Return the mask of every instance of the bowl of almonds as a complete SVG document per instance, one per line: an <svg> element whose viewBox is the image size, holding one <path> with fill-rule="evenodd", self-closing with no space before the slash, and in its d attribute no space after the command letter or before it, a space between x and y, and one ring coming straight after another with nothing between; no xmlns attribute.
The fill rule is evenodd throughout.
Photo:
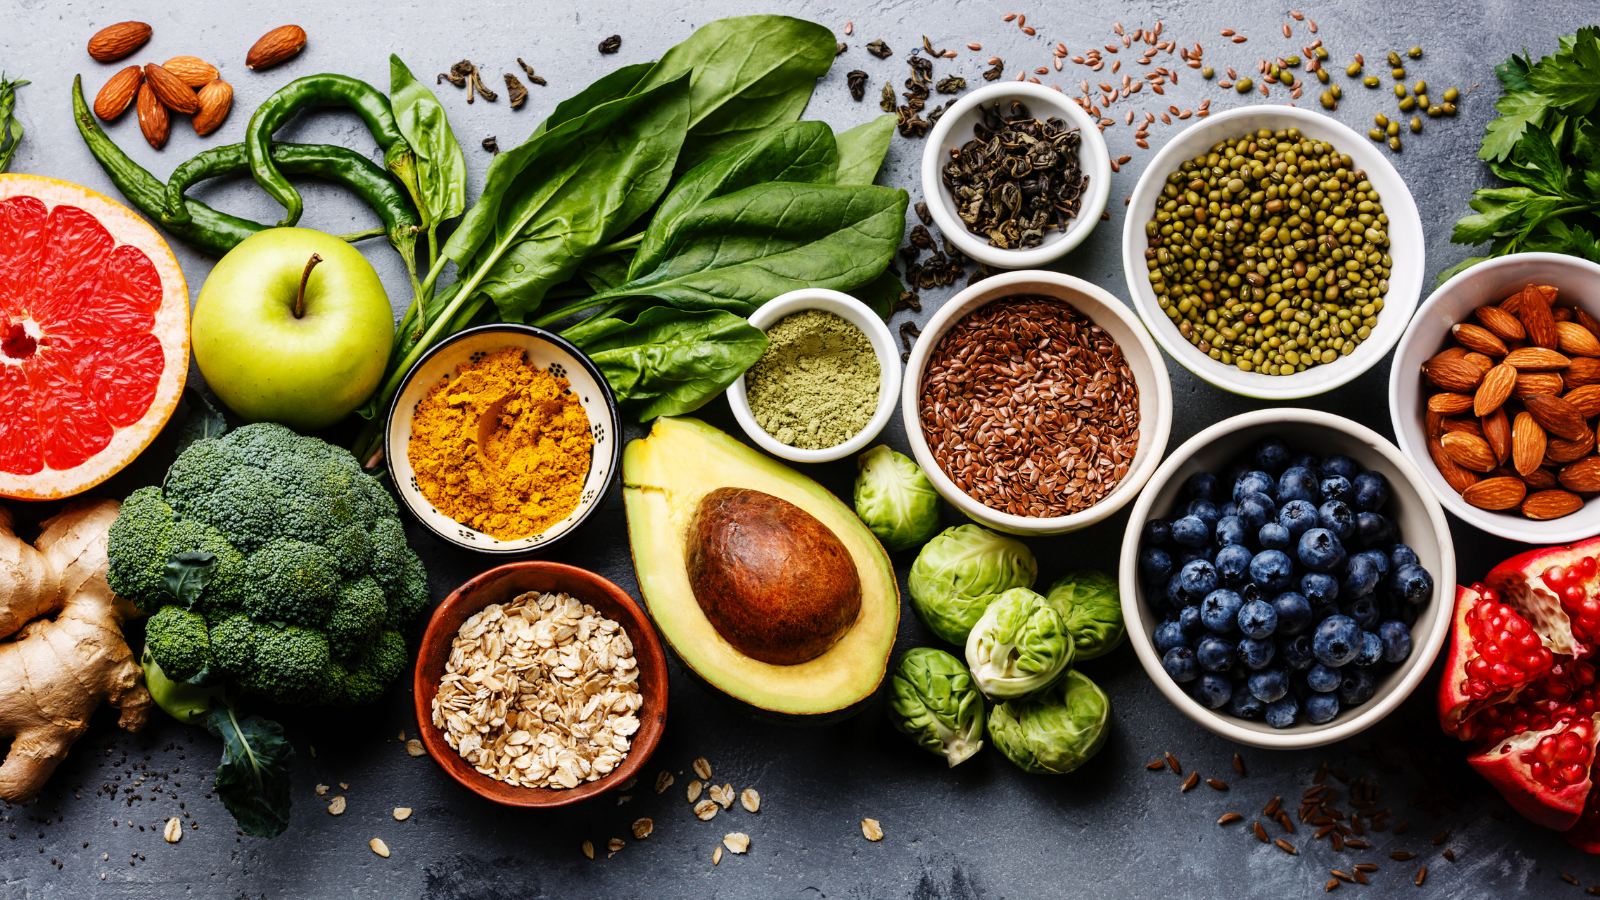
<svg viewBox="0 0 1600 900"><path fill-rule="evenodd" d="M667 674L663 647L643 612L627 594L606 578L573 566L541 561L511 563L490 570L460 586L435 609L423 638L414 675L414 699L421 738L428 754L464 787L500 804L523 807L554 807L575 803L631 781L653 752L664 729L667 710Z"/></svg>
<svg viewBox="0 0 1600 900"><path fill-rule="evenodd" d="M1600 505L1589 502L1600 494L1600 456L1596 452L1596 428L1600 407L1600 265L1573 256L1523 252L1477 264L1445 282L1421 307L1397 347L1390 382L1390 409L1398 444L1417 464L1444 507L1478 528L1508 539L1537 544L1565 543L1600 532Z"/></svg>

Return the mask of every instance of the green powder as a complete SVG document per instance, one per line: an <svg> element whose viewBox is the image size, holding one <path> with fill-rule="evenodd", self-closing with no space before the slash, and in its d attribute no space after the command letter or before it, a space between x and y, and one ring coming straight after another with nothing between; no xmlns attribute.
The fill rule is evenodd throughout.
<svg viewBox="0 0 1600 900"><path fill-rule="evenodd" d="M769 348L746 374L747 399L757 424L779 442L802 449L824 449L844 443L864 429L876 411L881 374L878 359L867 336L858 328L837 315L816 309L787 315L768 331Z"/></svg>

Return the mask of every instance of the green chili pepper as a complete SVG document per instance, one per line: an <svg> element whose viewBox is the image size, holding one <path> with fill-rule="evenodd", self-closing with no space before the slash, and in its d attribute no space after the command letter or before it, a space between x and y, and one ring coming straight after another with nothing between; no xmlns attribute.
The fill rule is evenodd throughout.
<svg viewBox="0 0 1600 900"><path fill-rule="evenodd" d="M358 114L385 155L385 166L391 169L404 164L403 158L412 152L398 129L388 98L364 81L337 74L323 74L296 79L262 103L250 120L245 141L251 171L257 183L287 209L282 225L295 225L303 212L303 202L298 192L278 169L268 153L272 135L297 112L307 108L327 106L346 106Z"/></svg>

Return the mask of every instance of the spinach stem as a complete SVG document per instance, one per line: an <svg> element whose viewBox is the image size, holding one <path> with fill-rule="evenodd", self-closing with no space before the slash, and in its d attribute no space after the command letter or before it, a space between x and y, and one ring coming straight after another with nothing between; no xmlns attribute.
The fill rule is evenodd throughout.
<svg viewBox="0 0 1600 900"><path fill-rule="evenodd" d="M598 256L606 254L635 248L641 243L644 237L644 232L640 232L629 237L598 248L592 252L590 256Z"/></svg>
<svg viewBox="0 0 1600 900"><path fill-rule="evenodd" d="M338 235L338 239L350 243L366 240L377 237L387 236L388 232L385 228L381 227L356 232Z"/></svg>
<svg viewBox="0 0 1600 900"><path fill-rule="evenodd" d="M530 324L540 327L546 327L571 315L591 308L605 302L605 298L597 299L592 295L591 297L558 309L531 321Z"/></svg>

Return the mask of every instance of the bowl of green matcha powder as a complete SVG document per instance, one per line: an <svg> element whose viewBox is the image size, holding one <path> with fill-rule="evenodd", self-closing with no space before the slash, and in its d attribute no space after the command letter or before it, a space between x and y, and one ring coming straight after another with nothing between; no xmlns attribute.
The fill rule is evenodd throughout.
<svg viewBox="0 0 1600 900"><path fill-rule="evenodd" d="M770 344L761 358L727 390L734 416L752 440L765 451L796 462L826 462L858 453L880 433L892 415L900 389L901 367L894 340L886 324L864 304L847 294L827 289L802 289L775 297L749 317L750 324L765 331Z"/></svg>

